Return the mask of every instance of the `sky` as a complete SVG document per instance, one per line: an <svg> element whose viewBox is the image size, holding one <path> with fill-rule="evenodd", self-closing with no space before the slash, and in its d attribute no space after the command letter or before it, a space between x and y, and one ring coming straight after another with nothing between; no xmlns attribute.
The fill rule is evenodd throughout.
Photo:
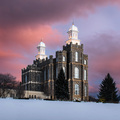
<svg viewBox="0 0 120 120"><path fill-rule="evenodd" d="M46 55L55 55L55 51L62 50L62 46L65 45L65 42L68 38L67 31L71 26L73 21L76 26L78 27L79 31L79 39L81 40L81 44L84 44L84 53L88 55L88 71L89 91L90 95L97 93L99 89L99 85L109 72L115 81L119 91L120 91L120 30L120 0L60 0L0 0L0 73L9 73L15 76L18 81L21 81L21 69L25 67L29 64L32 64L36 54L37 54L37 49L36 47L43 37L43 41L46 45Z"/></svg>

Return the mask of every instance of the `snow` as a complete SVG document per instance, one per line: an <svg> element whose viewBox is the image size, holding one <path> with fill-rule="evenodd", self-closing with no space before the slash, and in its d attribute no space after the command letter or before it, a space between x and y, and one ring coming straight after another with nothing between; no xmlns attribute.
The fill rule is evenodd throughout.
<svg viewBox="0 0 120 120"><path fill-rule="evenodd" d="M36 100L26 100L8 99L0 99L0 120L120 120L120 104L107 104L101 103L83 102L73 102L55 101Z"/></svg>

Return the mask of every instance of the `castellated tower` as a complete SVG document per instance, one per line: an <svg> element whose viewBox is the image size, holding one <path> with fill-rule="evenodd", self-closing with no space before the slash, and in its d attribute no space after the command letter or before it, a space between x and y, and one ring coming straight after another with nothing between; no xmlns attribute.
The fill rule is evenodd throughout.
<svg viewBox="0 0 120 120"><path fill-rule="evenodd" d="M67 77L69 85L69 89L70 97L71 100L80 100L78 101L84 100L88 100L88 55L84 54L83 51L83 44L80 44L80 40L78 38L78 32L79 32L77 27L73 24L72 25L67 33L68 33L69 38L66 42L66 46L63 46L63 50L66 51L67 51Z"/></svg>
<svg viewBox="0 0 120 120"><path fill-rule="evenodd" d="M83 49L83 44L80 44L80 40L78 38L78 34L79 32L77 27L73 24L72 25L67 32L68 34L68 40L66 41L66 45L63 46L63 50L59 51L56 51L55 59L51 54L48 59L47 56L45 54L45 49L46 47L44 42L43 44L42 40L37 47L38 51L38 53L36 56L36 60L34 60L32 65L28 65L26 68L22 69L22 85L23 85L26 92L25 95L26 98L35 98L46 99L44 98L51 99L55 99L55 89L54 89L56 78L57 80L61 67L64 71L65 75L65 77L68 81L69 92L70 100L87 101L88 99L88 55L84 54Z"/></svg>

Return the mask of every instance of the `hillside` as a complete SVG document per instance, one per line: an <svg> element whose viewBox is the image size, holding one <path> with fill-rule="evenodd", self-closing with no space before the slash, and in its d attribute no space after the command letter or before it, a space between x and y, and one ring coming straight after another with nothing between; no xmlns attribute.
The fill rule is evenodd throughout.
<svg viewBox="0 0 120 120"><path fill-rule="evenodd" d="M81 102L72 102L54 101L35 100L22 100L4 99L0 99L0 120L120 120L120 104L107 104L99 103Z"/></svg>

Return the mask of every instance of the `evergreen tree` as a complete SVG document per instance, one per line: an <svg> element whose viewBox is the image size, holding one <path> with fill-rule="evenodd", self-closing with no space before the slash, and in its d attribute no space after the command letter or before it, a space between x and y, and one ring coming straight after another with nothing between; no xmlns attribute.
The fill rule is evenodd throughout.
<svg viewBox="0 0 120 120"><path fill-rule="evenodd" d="M69 98L68 86L68 82L69 81L65 80L65 75L63 69L61 69L59 75L58 73L58 78L55 83L55 94L57 99L60 100L68 100Z"/></svg>
<svg viewBox="0 0 120 120"><path fill-rule="evenodd" d="M99 101L104 102L118 102L118 98L117 91L118 93L116 86L116 84L113 79L110 75L109 72L107 75L100 85L99 94L98 96L99 100Z"/></svg>

